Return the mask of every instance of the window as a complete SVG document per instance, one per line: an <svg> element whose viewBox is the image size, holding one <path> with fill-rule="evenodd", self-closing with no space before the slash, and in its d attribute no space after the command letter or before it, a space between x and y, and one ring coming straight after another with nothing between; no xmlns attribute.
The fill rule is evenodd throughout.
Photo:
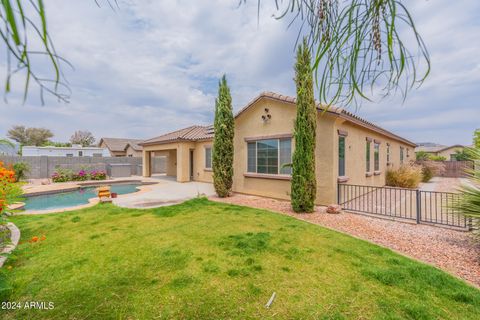
<svg viewBox="0 0 480 320"><path fill-rule="evenodd" d="M339 160L339 170L338 175L341 176L345 176L345 137L343 136L339 136L339 140L338 144L339 150L338 148Z"/></svg>
<svg viewBox="0 0 480 320"><path fill-rule="evenodd" d="M374 144L374 171L380 171L380 162L379 158L380 150L380 144L376 142Z"/></svg>
<svg viewBox="0 0 480 320"><path fill-rule="evenodd" d="M387 164L391 163L390 162L390 144L387 144L387 152L386 156Z"/></svg>
<svg viewBox="0 0 480 320"><path fill-rule="evenodd" d="M78 154L79 157L82 157L83 155L83 151L79 151Z"/></svg>
<svg viewBox="0 0 480 320"><path fill-rule="evenodd" d="M291 138L286 139L271 139L248 142L247 147L248 158L247 161L247 171L252 173L271 174L291 174L291 167L283 166L291 163Z"/></svg>
<svg viewBox="0 0 480 320"><path fill-rule="evenodd" d="M205 150L205 168L207 169L211 169L212 167L212 148L210 147L206 147Z"/></svg>
<svg viewBox="0 0 480 320"><path fill-rule="evenodd" d="M102 153L93 153L93 157L102 157L103 156Z"/></svg>
<svg viewBox="0 0 480 320"><path fill-rule="evenodd" d="M366 140L366 172L370 172L370 157L371 141Z"/></svg>
<svg viewBox="0 0 480 320"><path fill-rule="evenodd" d="M73 157L73 154L69 153L70 154L66 154L66 157Z"/></svg>
<svg viewBox="0 0 480 320"><path fill-rule="evenodd" d="M400 147L400 164L403 164L404 158L404 148L402 147Z"/></svg>
<svg viewBox="0 0 480 320"><path fill-rule="evenodd" d="M450 161L457 161L457 159L456 154L450 154Z"/></svg>

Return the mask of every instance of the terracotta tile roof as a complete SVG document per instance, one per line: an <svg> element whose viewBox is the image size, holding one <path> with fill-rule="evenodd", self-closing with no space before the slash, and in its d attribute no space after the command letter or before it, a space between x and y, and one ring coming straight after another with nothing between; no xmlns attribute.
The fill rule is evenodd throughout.
<svg viewBox="0 0 480 320"><path fill-rule="evenodd" d="M320 111L323 111L337 116L363 127L375 131L392 138L393 139L401 141L416 148L416 144L391 132L384 129L342 108L331 106L327 108L318 103L316 108ZM249 103L236 114L235 118L242 114L245 111L259 100L265 98L289 103L295 105L296 103L296 98L279 94L272 92L263 92Z"/></svg>
<svg viewBox="0 0 480 320"><path fill-rule="evenodd" d="M205 126L199 126L195 125L165 134L151 139L146 140L140 143L141 146L145 145L166 143L178 141L192 141L209 140L214 138L213 125Z"/></svg>
<svg viewBox="0 0 480 320"><path fill-rule="evenodd" d="M214 139L213 126L193 126L178 130L158 137L143 141L140 145L156 144L161 143L165 143L177 141L193 141ZM317 103L317 109L341 118L358 125L389 137L396 140L401 141L415 148L416 144L376 125L341 108L332 106L328 108ZM279 94L272 92L263 92L249 103L236 114L235 119L258 101L265 98L289 103L295 106L296 102L296 98Z"/></svg>
<svg viewBox="0 0 480 320"><path fill-rule="evenodd" d="M125 150L129 144L133 146L134 145L138 145L136 146L140 148L140 149L137 150L141 150L141 148L138 144L139 143L143 141L144 140L138 139L116 138L101 138L99 144L100 145L103 141L107 147L110 151L119 152L125 151ZM133 149L136 150L138 149Z"/></svg>
<svg viewBox="0 0 480 320"><path fill-rule="evenodd" d="M415 152L423 151L425 152L429 152L433 153L440 152L453 148L465 148L465 146L461 145L443 146L442 145L438 146L428 147L424 146L420 146L415 149Z"/></svg>

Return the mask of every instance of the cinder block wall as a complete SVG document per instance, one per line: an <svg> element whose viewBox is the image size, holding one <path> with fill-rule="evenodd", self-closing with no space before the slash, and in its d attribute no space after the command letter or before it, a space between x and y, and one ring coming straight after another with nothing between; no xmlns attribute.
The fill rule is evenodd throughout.
<svg viewBox="0 0 480 320"><path fill-rule="evenodd" d="M28 179L40 179L49 178L55 172L57 168L64 168L71 169L75 171L83 169L92 170L101 170L106 171L107 164L118 163L126 163L131 164L131 175L138 175L142 164L142 158L138 157L52 157L42 156L38 157L6 156L0 156L0 161L7 165L19 162L24 162L28 164L30 168L30 172L26 175ZM166 157L156 157L151 160L153 161L154 173L165 173L166 169Z"/></svg>

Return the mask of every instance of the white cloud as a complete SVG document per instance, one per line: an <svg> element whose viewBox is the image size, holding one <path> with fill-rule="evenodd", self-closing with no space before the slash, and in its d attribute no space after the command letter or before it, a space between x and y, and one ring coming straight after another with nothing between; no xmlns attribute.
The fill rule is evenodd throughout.
<svg viewBox="0 0 480 320"><path fill-rule="evenodd" d="M274 2L263 1L260 19L257 26L257 0L238 7L238 1L214 0L197 1L177 0L124 0L119 2L121 8L113 12L108 6L97 8L94 1L46 0L50 31L59 53L75 65L75 70L64 69L73 91L71 103L66 105L49 98L45 106L40 106L35 91L31 91L31 98L24 107L19 96L12 96L8 105L0 101L0 137L14 124L50 127L54 132L57 140L66 140L75 129L89 129L97 136L116 136L146 138L190 124L211 123L218 78L225 72L231 84L235 110L239 109L261 91L269 90L287 94L295 94L293 79L294 45L297 34L295 28L287 29L287 21L273 20ZM429 48L432 58L432 75L421 89L413 92L403 105L399 99L391 99L378 104L364 104L358 113L416 141L432 140L443 143L467 143L473 129L478 123L471 123L479 109L480 45L476 40L480 31L478 14L480 7L478 1L407 1ZM5 59L0 52L0 76L3 71ZM21 83L16 83L15 90L21 90ZM423 129L422 121L429 122Z"/></svg>

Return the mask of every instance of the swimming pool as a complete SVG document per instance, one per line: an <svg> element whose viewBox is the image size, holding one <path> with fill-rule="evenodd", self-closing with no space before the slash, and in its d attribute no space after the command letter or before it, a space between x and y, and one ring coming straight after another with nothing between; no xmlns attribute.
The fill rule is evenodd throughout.
<svg viewBox="0 0 480 320"><path fill-rule="evenodd" d="M96 187L85 187L77 190L58 193L33 196L28 197L24 200L25 204L25 210L46 210L59 209L77 206L87 204L89 203L89 199L97 197ZM119 195L137 192L137 187L141 184L121 184L117 185L111 185L111 192L119 194Z"/></svg>

